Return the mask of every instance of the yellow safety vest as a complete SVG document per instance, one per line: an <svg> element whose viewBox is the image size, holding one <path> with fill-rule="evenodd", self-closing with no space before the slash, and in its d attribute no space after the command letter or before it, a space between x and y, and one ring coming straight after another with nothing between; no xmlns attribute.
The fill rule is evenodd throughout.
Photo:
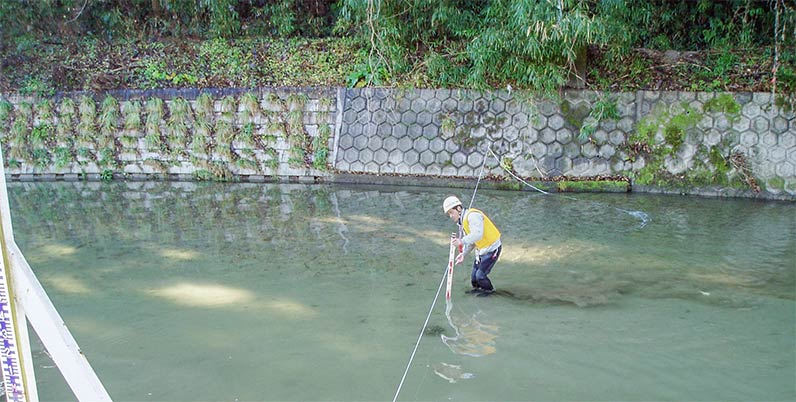
<svg viewBox="0 0 796 402"><path fill-rule="evenodd" d="M475 247L479 249L485 249L500 238L500 232L490 219L481 211L475 208L471 208L466 211L464 218L462 220L464 230L466 234L470 233L469 223L467 217L472 212L478 212L484 217L484 223L483 234L482 238L475 243Z"/></svg>

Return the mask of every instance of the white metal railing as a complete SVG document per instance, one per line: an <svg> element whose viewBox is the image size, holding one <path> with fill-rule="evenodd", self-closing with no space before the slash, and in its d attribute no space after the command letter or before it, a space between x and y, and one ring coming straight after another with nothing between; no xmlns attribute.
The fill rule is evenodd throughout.
<svg viewBox="0 0 796 402"><path fill-rule="evenodd" d="M2 251L2 269L0 273L0 364L2 368L6 400L38 402L34 370L27 327L28 320L74 394L79 401L111 401L110 397L33 272L14 240L2 153L0 149L0 244Z"/></svg>

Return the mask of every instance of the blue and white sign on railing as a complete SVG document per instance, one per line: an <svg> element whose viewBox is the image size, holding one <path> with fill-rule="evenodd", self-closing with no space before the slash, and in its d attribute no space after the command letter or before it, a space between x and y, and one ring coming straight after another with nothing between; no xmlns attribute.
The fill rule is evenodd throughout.
<svg viewBox="0 0 796 402"><path fill-rule="evenodd" d="M0 262L1 267L0 272L0 362L2 366L3 377L5 393L7 401L26 401L25 389L22 374L20 358L20 351L17 339L17 334L13 312L12 303L12 297L9 285L8 268L4 257Z"/></svg>

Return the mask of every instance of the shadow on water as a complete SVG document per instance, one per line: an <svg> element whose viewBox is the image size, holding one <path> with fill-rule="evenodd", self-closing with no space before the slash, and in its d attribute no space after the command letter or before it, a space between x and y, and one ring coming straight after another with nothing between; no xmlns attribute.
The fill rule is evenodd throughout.
<svg viewBox="0 0 796 402"><path fill-rule="evenodd" d="M514 302L533 305L574 305L578 307L588 307L605 305L619 300L622 294L619 289L595 289L590 287L584 288L571 288L559 290L528 289L526 289L510 286L496 290L493 297L503 297Z"/></svg>
<svg viewBox="0 0 796 402"><path fill-rule="evenodd" d="M411 284L424 277L422 270L406 269L406 265L432 269L442 234L452 226L438 211L439 199L448 193L441 190L353 187L196 183L136 182L128 183L9 183L14 224L26 229L17 233L18 243L25 244L28 233L35 233L39 252L29 257L60 261L85 272L81 281L69 273L53 274L48 279L65 292L80 293L99 289L108 276L130 269L126 264L102 264L106 261L126 261L142 255L157 261L159 277L189 275L192 282L172 289L154 290L149 294L168 299L202 286L202 277L212 282L218 273L251 268L289 270L295 278L320 278L366 272L375 278L380 272L400 272ZM698 200L664 196L588 195L574 198L481 191L476 201L500 224L507 247L497 272L509 272L499 295L518 303L571 304L581 307L611 304L630 294L656 298L674 297L721 305L743 305L751 299L725 296L720 288L735 288L793 300L796 269L791 262L796 258L796 225L792 205L730 200ZM235 301L246 292L216 289L218 294ZM212 266L194 263L209 254L217 256L220 264ZM89 263L81 258L86 248L103 250ZM644 225L629 211L644 212ZM269 265L261 264L261 254L268 250ZM130 288L140 287L131 280Z"/></svg>
<svg viewBox="0 0 796 402"><path fill-rule="evenodd" d="M390 396L447 259L451 223L441 210L441 199L452 194L469 200L466 190L317 185L138 182L112 183L8 183L16 241L116 400L381 400ZM565 370L585 370L576 353L586 339L600 340L601 333L581 333L577 343L555 347L570 334L559 323L588 322L592 314L602 316L609 324L592 330L606 333L625 326L625 320L645 321L648 301L665 317L684 316L683 309L706 314L702 322L720 322L714 327L698 327L713 334L742 331L735 326L738 311L761 310L764 317L782 317L771 334L792 331L796 281L796 219L793 204L744 200L717 200L661 196L583 194L577 200L480 189L474 206L483 209L501 229L505 251L490 277L499 291L485 300L463 299L449 318L437 313L424 338L436 340L420 351L429 363L427 373L438 382L419 382L416 399L505 400L538 399L658 399L659 393L622 393L619 384L604 393L579 394L568 384L555 385ZM776 373L794 374L793 363L782 363L771 376L776 393L769 394L733 389L748 373L730 371L746 362L733 360L724 388L706 390L701 399L725 399L734 394L754 399L779 399L790 395ZM674 346L665 343L657 349L643 341L659 335L642 331L656 322L646 322L621 334L640 346L631 368L647 362L649 348L666 357ZM51 362L39 351L43 397L60 401L69 391L53 384ZM506 366L547 379L545 384L508 376L505 384L487 374ZM689 399L696 384L663 384L654 390L685 390L667 399ZM708 360L724 346L696 344L691 354ZM756 334L765 350L780 348L781 335ZM468 263L457 268L455 290L469 287ZM596 362L609 362L617 356L609 345L589 345L604 354ZM657 378L680 366L674 362L649 374ZM597 365L582 378L597 378L607 368ZM758 361L757 349L744 349L748 360ZM648 219L640 226L640 217L625 211L643 211ZM318 386L309 388L301 379L311 376ZM535 334L541 337L539 347L525 339ZM736 345L746 345L747 333L740 332ZM771 324L749 323L750 332ZM730 315L724 322L707 314ZM544 360L551 377L536 364ZM531 390L516 384L537 384ZM468 393L447 386L467 387ZM685 336L693 326L682 326Z"/></svg>

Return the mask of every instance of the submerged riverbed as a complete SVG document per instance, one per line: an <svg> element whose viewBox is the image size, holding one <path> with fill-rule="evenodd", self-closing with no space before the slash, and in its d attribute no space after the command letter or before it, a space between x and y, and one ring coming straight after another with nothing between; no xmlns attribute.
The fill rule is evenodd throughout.
<svg viewBox="0 0 796 402"><path fill-rule="evenodd" d="M163 182L57 183L8 183L15 239L105 386L115 401L354 400L392 400L441 282L447 264L449 234L456 228L441 211L443 197L454 194L469 203L471 190L435 188L278 184L169 183ZM796 400L796 206L792 203L627 194L542 195L538 193L478 190L474 206L484 210L501 229L505 252L490 276L499 293L483 299L467 295L471 258L455 269L452 304L440 294L398 399L472 401L509 400L726 400ZM33 349L41 401L75 399L37 340Z"/></svg>

